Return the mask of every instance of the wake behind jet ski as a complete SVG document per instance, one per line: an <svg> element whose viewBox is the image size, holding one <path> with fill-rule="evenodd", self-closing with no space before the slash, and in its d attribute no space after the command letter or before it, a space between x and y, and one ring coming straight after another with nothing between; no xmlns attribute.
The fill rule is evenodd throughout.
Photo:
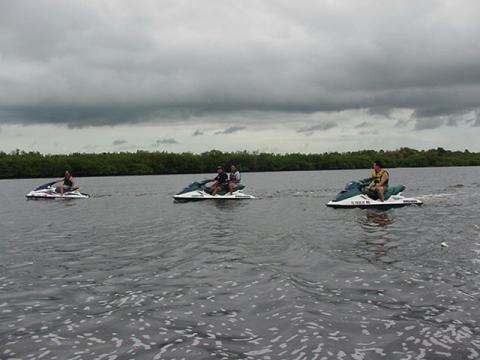
<svg viewBox="0 0 480 360"><path fill-rule="evenodd" d="M177 201L212 200L229 200L254 199L254 196L242 193L244 186L240 184L240 174L234 165L232 165L230 175L229 177L221 166L217 167L217 175L215 179L209 180L197 181L192 183L173 197ZM207 186L209 182L213 182L213 186Z"/></svg>
<svg viewBox="0 0 480 360"><path fill-rule="evenodd" d="M349 182L344 189L338 194L334 200L330 201L326 204L328 207L339 208L352 208L356 207L361 208L383 208L400 207L410 205L422 205L423 202L415 198L408 198L403 196L402 193L405 189L404 185L389 186L384 195L384 201L380 201L377 194L369 190L370 179L366 179L362 180Z"/></svg>

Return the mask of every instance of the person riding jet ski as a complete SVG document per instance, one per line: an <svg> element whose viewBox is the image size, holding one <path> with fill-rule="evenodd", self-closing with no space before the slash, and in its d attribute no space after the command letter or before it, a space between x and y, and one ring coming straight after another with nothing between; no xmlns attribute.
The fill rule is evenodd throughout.
<svg viewBox="0 0 480 360"><path fill-rule="evenodd" d="M218 166L217 169L217 176L209 182L213 181L214 183L211 187L212 191L211 195L214 196L221 190L223 189L227 189L228 187L228 182L229 178L227 173L224 170L223 166Z"/></svg>
<svg viewBox="0 0 480 360"><path fill-rule="evenodd" d="M53 181L45 184L40 185L35 188L26 195L27 199L84 199L91 197L87 194L81 193L79 187L76 187L73 176L68 172L70 171L65 171L64 178L60 180Z"/></svg>
<svg viewBox="0 0 480 360"><path fill-rule="evenodd" d="M355 181L351 181L346 185L345 189L339 192L335 198L327 203L326 205L333 208L385 208L400 207L410 205L422 205L423 203L420 199L405 197L401 193L407 188L403 185L389 185L389 175L380 161L375 161L373 167L371 177L361 180Z"/></svg>
<svg viewBox="0 0 480 360"><path fill-rule="evenodd" d="M232 164L230 167L230 172L229 177L228 188L230 192L231 196L232 195L235 188L240 182L241 180L241 175L236 166Z"/></svg>
<svg viewBox="0 0 480 360"><path fill-rule="evenodd" d="M376 194L379 200L383 202L384 200L384 194L387 192L388 188L389 179L389 175L388 171L384 169L381 161L376 160L373 165L371 176L368 180L371 181L370 185L368 186L368 190Z"/></svg>
<svg viewBox="0 0 480 360"><path fill-rule="evenodd" d="M62 183L62 184L56 187L56 191L60 193L63 197L64 192L68 192L74 189L74 179L72 175L70 174L68 170L66 170L64 175L64 179L58 182L58 183Z"/></svg>

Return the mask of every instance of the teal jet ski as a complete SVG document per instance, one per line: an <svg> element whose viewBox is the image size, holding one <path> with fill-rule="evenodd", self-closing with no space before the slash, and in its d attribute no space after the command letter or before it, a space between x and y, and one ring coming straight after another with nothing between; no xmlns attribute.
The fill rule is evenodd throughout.
<svg viewBox="0 0 480 360"><path fill-rule="evenodd" d="M236 200L255 199L254 196L243 193L244 185L238 184L236 185L232 194L226 189L223 189L214 196L212 194L212 190L207 184L212 181L208 180L204 180L202 181L195 181L190 184L180 192L174 196L174 200L179 201L186 201L209 200Z"/></svg>
<svg viewBox="0 0 480 360"><path fill-rule="evenodd" d="M367 189L370 183L370 179L365 179L363 180L349 182L346 186L345 189L338 193L335 199L330 201L326 204L328 207L339 208L384 208L399 207L411 205L421 205L424 203L420 200L415 198L408 198L403 196L402 193L406 188L404 185L388 186L383 202L379 200L376 193Z"/></svg>

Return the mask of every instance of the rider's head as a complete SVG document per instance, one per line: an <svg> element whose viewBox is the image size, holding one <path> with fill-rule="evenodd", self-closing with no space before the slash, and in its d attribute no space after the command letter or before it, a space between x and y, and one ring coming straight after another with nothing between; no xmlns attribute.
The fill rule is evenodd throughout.
<svg viewBox="0 0 480 360"><path fill-rule="evenodd" d="M380 171L383 167L383 165L381 161L379 160L375 160L377 161L374 161L373 167L375 171Z"/></svg>
<svg viewBox="0 0 480 360"><path fill-rule="evenodd" d="M231 164L230 169L232 172L236 171L236 166L233 164Z"/></svg>
<svg viewBox="0 0 480 360"><path fill-rule="evenodd" d="M224 171L222 166L217 166L217 171L218 173L222 173Z"/></svg>
<svg viewBox="0 0 480 360"><path fill-rule="evenodd" d="M67 170L66 170L64 175L66 176L64 177L70 177L70 172Z"/></svg>

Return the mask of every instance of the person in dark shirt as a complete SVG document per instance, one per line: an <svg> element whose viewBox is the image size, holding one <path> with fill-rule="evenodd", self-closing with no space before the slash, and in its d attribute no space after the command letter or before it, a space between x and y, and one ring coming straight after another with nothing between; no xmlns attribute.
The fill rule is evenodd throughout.
<svg viewBox="0 0 480 360"><path fill-rule="evenodd" d="M64 176L64 178L61 182L61 186L60 184L57 188L57 191L61 193L62 197L63 195L63 193L66 192L70 191L74 189L74 179L72 175L70 174L68 170L66 170Z"/></svg>
<svg viewBox="0 0 480 360"><path fill-rule="evenodd" d="M211 188L212 188L212 195L215 196L218 192L224 188L227 188L228 184L228 175L224 170L223 166L218 166L217 169L217 176L213 179L214 183Z"/></svg>

